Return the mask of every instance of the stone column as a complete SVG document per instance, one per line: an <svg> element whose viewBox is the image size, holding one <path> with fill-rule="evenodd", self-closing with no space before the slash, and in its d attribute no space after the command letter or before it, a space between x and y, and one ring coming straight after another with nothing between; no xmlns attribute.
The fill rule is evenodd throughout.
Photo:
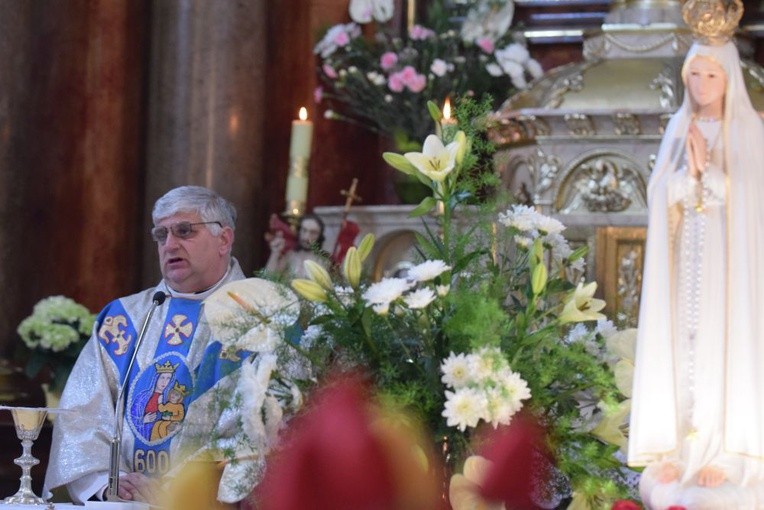
<svg viewBox="0 0 764 510"><path fill-rule="evenodd" d="M0 0L0 188L0 287L3 297L0 307L0 355L13 350L16 324L31 312L34 302L53 294L64 294L96 311L112 298L135 290L139 252L136 241L142 201L139 163L142 90L143 8L141 2L94 2L86 0L32 0L20 2Z"/></svg>
<svg viewBox="0 0 764 510"><path fill-rule="evenodd" d="M251 274L263 231L261 206L263 144L262 135L264 128L266 3L261 0L179 0L170 2L151 2L149 89L145 197L143 285L154 284L160 277L155 248L148 235L151 224L151 208L155 200L171 188L182 185L202 185L214 189L233 202L239 213L234 254L239 259L246 274Z"/></svg>

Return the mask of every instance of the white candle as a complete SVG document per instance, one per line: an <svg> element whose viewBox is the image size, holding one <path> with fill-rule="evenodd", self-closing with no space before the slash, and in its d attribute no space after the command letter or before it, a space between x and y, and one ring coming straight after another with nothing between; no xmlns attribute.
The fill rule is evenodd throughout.
<svg viewBox="0 0 764 510"><path fill-rule="evenodd" d="M305 107L301 107L299 113L299 119L295 119L292 123L291 139L290 144L290 159L297 158L303 158L308 159L310 155L312 139L313 125L312 121L307 120L307 111Z"/></svg>

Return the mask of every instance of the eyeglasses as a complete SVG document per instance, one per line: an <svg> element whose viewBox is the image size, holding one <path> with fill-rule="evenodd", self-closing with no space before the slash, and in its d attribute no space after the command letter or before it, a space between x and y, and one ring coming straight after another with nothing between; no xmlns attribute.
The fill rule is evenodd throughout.
<svg viewBox="0 0 764 510"><path fill-rule="evenodd" d="M219 225L221 227L223 226L220 221L200 222L191 222L183 221L170 225L169 227L163 226L154 227L151 231L151 235L154 241L160 244L164 244L167 240L169 233L171 232L173 236L179 239L185 240L193 237L198 232L193 228L198 225L215 224Z"/></svg>

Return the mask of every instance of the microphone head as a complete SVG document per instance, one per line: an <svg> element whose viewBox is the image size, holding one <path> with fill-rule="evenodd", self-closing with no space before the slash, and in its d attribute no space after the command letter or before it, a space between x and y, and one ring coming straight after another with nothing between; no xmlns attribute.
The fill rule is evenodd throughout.
<svg viewBox="0 0 764 510"><path fill-rule="evenodd" d="M167 294L162 291L158 291L153 295L152 300L153 304L160 306L166 299L168 297Z"/></svg>

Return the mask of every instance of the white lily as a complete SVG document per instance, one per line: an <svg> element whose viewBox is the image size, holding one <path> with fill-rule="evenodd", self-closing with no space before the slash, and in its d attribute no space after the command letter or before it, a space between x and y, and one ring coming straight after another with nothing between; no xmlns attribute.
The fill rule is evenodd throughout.
<svg viewBox="0 0 764 510"><path fill-rule="evenodd" d="M561 323L578 322L606 319L605 315L598 312L606 306L605 301L593 298L597 285L596 281L585 285L581 282L577 287L569 296L566 301L562 312L560 318Z"/></svg>
<svg viewBox="0 0 764 510"><path fill-rule="evenodd" d="M407 160L413 164L420 173L436 182L443 182L448 175L453 171L456 165L457 155L461 146L458 141L451 142L445 147L440 138L435 135L430 135L425 139L422 152L408 152L404 156Z"/></svg>

